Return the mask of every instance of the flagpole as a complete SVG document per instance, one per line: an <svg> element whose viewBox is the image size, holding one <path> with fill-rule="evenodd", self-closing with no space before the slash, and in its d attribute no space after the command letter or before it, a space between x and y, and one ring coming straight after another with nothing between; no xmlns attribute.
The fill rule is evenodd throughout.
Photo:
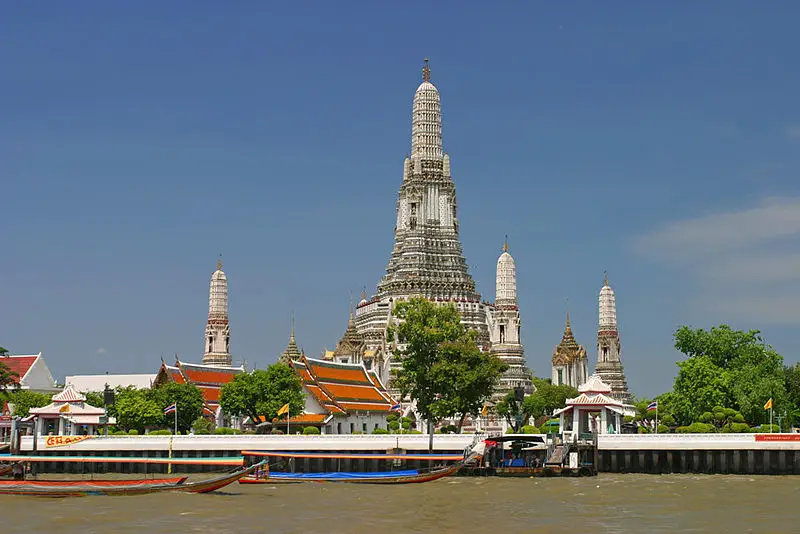
<svg viewBox="0 0 800 534"><path fill-rule="evenodd" d="M178 433L177 405L177 403L175 403L174 418L175 435L179 434Z"/></svg>
<svg viewBox="0 0 800 534"><path fill-rule="evenodd" d="M657 435L658 431L658 404L656 400L655 419L655 432Z"/></svg>
<svg viewBox="0 0 800 534"><path fill-rule="evenodd" d="M771 402L770 409L770 433L773 433L774 431L772 424L773 426L773 407Z"/></svg>

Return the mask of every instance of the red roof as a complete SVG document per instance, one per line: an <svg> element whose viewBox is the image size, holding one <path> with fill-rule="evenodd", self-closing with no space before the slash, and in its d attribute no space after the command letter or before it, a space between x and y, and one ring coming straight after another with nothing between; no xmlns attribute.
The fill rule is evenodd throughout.
<svg viewBox="0 0 800 534"><path fill-rule="evenodd" d="M19 383L21 379L25 376L39 357L39 355L21 356L15 356L10 356L0 357L0 361L14 373L15 373L19 376L11 376L15 383Z"/></svg>
<svg viewBox="0 0 800 534"><path fill-rule="evenodd" d="M231 382L236 375L243 372L243 368L225 367L219 368L205 365L193 364L177 361L175 367L163 364L156 379L155 384L160 382L161 378L179 383L193 383L201 390L204 400L209 406L214 407L218 405L221 394L221 387L225 384Z"/></svg>
<svg viewBox="0 0 800 534"><path fill-rule="evenodd" d="M346 413L351 410L365 411L388 412L395 403L388 393L376 374L369 372L363 365L338 363L312 359L304 356L299 360L290 363L308 391L329 414Z"/></svg>

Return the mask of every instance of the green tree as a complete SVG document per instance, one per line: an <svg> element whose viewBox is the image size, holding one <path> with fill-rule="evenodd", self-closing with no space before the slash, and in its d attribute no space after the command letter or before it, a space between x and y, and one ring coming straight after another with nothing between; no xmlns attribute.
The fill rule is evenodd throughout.
<svg viewBox="0 0 800 534"><path fill-rule="evenodd" d="M680 368L675 383L674 392L683 399L670 399L676 409L673 413L680 422L685 425L696 421L701 414L712 410L714 406L729 406L741 412L746 419L752 422L763 422L768 417L763 409L764 403L771 397L776 408L788 406L783 359L772 347L766 344L757 330L743 331L733 330L727 325L719 325L708 330L694 329L684 326L675 332L675 347L689 358L677 364Z"/></svg>
<svg viewBox="0 0 800 534"><path fill-rule="evenodd" d="M51 403L52 395L38 393L27 390L17 390L7 392L7 396L8 402L14 405L14 416L27 417L31 408L37 408L46 406Z"/></svg>
<svg viewBox="0 0 800 534"><path fill-rule="evenodd" d="M265 370L255 370L249 373L238 374L234 380L223 386L221 394L220 403L224 411L229 414L244 417L249 417L255 423L270 421L277 418L277 413L285 404L289 403L289 414L293 416L302 413L305 405L305 398L301 381L296 374L287 364L277 363L270 366Z"/></svg>
<svg viewBox="0 0 800 534"><path fill-rule="evenodd" d="M513 391L511 391L498 401L494 408L497 414L504 418L508 424L510 429L514 434L518 431L520 426L526 422L531 415L522 413L522 409L524 402L518 402ZM517 421L517 415L521 416L519 421Z"/></svg>
<svg viewBox="0 0 800 534"><path fill-rule="evenodd" d="M577 389L568 385L553 385L550 380L534 377L533 381L536 391L531 395L524 399L522 409L524 414L528 414L529 417L539 418L545 415L551 415L555 410L565 407L567 399L576 397L580 394Z"/></svg>
<svg viewBox="0 0 800 534"><path fill-rule="evenodd" d="M169 428L174 428L175 414L164 415L163 411L174 402L177 408L177 424L179 433L185 433L189 431L197 418L202 416L204 401L201 390L196 385L188 383L169 382L151 390L152 398L161 409L161 424L165 424Z"/></svg>
<svg viewBox="0 0 800 534"><path fill-rule="evenodd" d="M14 389L18 386L19 374L11 370L6 364L0 361L0 393L4 393L9 389ZM0 347L0 358L4 357L8 355L8 350L1 346Z"/></svg>
<svg viewBox="0 0 800 534"><path fill-rule="evenodd" d="M132 387L126 387L117 389L115 396L115 402L113 409L109 409L109 414L116 418L116 427L128 431L135 430L139 434L144 433L146 428L164 425L164 416L162 407L151 390L147 389L139 389Z"/></svg>
<svg viewBox="0 0 800 534"><path fill-rule="evenodd" d="M460 416L456 427L459 434L467 415L479 413L485 400L490 397L503 372L508 369L507 365L494 355L480 351L475 342L473 332L466 332L462 340L455 342L445 342L440 345L437 361L431 368L431 373L436 390L440 396L432 403L431 410L439 418Z"/></svg>
<svg viewBox="0 0 800 534"><path fill-rule="evenodd" d="M398 346L394 351L395 358L401 362L401 368L394 372L394 384L400 391L401 397L416 400L418 412L429 422L436 422L440 417L436 402L444 392L439 390L441 386L434 368L441 359L440 349L444 343L457 343L465 340L466 333L457 310L453 305L436 305L424 298L413 298L407 301L401 301L395 305L394 316L401 322L389 329L389 337L397 340Z"/></svg>
<svg viewBox="0 0 800 534"><path fill-rule="evenodd" d="M104 407L104 396L103 392L87 392L83 394L86 398L86 403L90 405L90 406L102 408Z"/></svg>
<svg viewBox="0 0 800 534"><path fill-rule="evenodd" d="M790 415L790 421L787 422L788 425L796 424L800 424L800 363L797 363L792 366L787 366L784 371L785 377L785 385L787 392L789 407L786 412Z"/></svg>
<svg viewBox="0 0 800 534"><path fill-rule="evenodd" d="M197 435L206 435L215 433L216 428L214 422L202 416L196 419L193 423L191 429L192 432Z"/></svg>

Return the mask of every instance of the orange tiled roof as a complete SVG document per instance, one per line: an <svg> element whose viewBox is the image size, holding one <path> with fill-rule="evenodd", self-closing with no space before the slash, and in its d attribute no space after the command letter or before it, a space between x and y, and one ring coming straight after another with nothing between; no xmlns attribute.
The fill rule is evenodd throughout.
<svg viewBox="0 0 800 534"><path fill-rule="evenodd" d="M324 423L329 416L328 414L305 414L305 413L290 418L289 421L290 424L300 424L304 423L309 424L320 424Z"/></svg>
<svg viewBox="0 0 800 534"><path fill-rule="evenodd" d="M186 363L177 361L175 367L163 364L157 377L156 383L162 375L167 379L179 383L193 383L201 390L204 400L209 406L214 407L218 406L221 393L221 387L225 384L231 382L236 375L243 372L242 368L225 367L219 368L203 365Z"/></svg>
<svg viewBox="0 0 800 534"><path fill-rule="evenodd" d="M311 359L304 356L299 360L295 360L290 363L306 389L330 414L346 413L350 410L388 412L395 403L389 395L375 373L369 372L363 365L338 363Z"/></svg>

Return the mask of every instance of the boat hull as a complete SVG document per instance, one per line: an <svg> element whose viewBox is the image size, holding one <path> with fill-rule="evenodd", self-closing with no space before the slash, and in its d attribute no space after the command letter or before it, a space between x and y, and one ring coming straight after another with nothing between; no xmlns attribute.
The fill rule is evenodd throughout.
<svg viewBox="0 0 800 534"><path fill-rule="evenodd" d="M319 483L383 484L406 484L430 482L454 474L463 466L460 462L449 466L425 472L419 472L396 475L389 473L359 474L327 473L302 474L273 472L261 477L247 476L239 480L239 484L285 484L314 482Z"/></svg>

